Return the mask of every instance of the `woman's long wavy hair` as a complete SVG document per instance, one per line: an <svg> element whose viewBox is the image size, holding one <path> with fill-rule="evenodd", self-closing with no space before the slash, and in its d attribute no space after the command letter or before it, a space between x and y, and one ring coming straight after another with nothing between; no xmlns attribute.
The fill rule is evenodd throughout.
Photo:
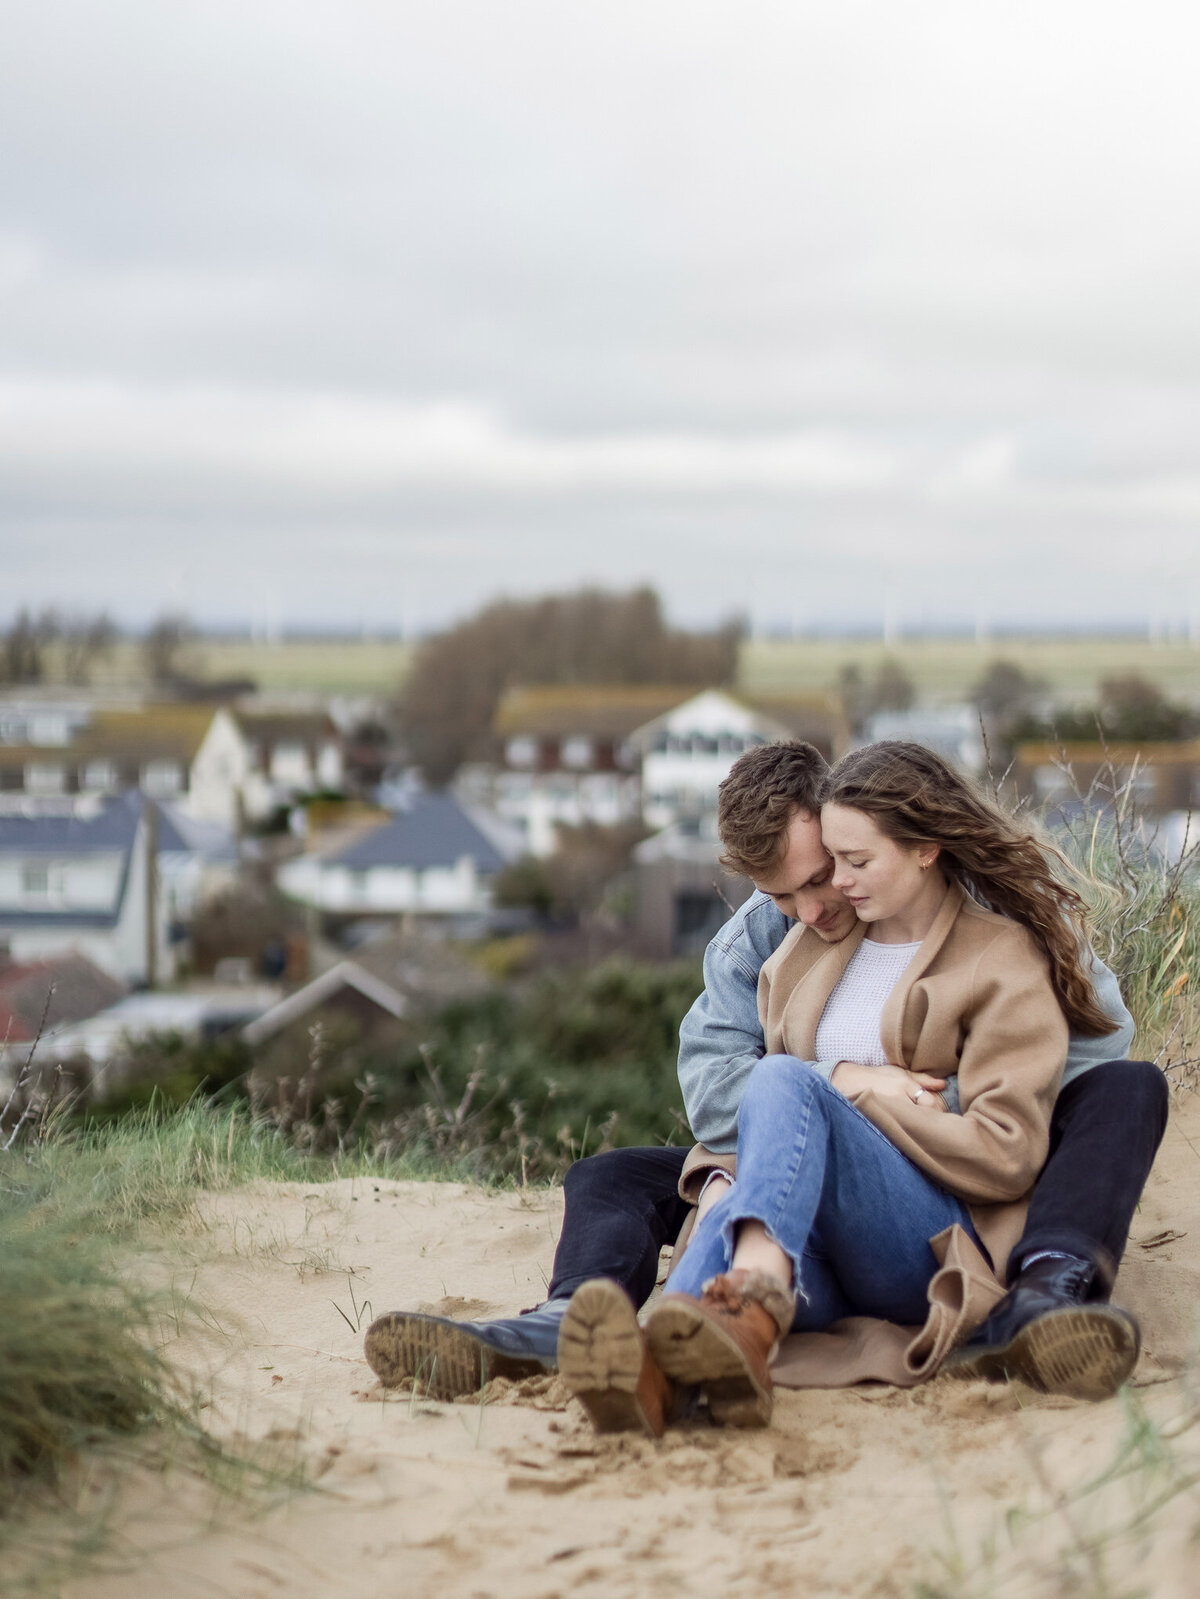
<svg viewBox="0 0 1200 1599"><path fill-rule="evenodd" d="M1072 1029L1096 1037L1114 1031L1114 1023L1098 1006L1084 965L1086 904L1080 894L1057 875L1080 877L1057 849L1020 826L933 751L907 741L883 741L852 752L835 765L822 784L822 803L835 803L871 816L882 833L901 846L939 845L939 862L946 876L995 911L1027 927L1046 954L1056 995Z"/></svg>

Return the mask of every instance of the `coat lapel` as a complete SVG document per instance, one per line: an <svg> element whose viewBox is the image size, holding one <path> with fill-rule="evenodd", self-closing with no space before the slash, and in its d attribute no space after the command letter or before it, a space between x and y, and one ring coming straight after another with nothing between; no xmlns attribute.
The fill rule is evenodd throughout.
<svg viewBox="0 0 1200 1599"><path fill-rule="evenodd" d="M817 1026L829 997L866 933L866 924L857 923L845 939L833 945L821 943L810 929L803 929L804 938L798 940L794 961L782 961L772 979L773 998L777 993L780 999L771 1005L771 1023L765 1033L768 1051L791 1053L801 1060L814 1058Z"/></svg>
<svg viewBox="0 0 1200 1599"><path fill-rule="evenodd" d="M880 1019L881 1042L888 1061L911 1069L911 1054L920 1032L922 1017L914 1016L908 1039L905 1035L905 1022L909 999L914 984L924 975L942 947L964 904L963 892L953 881L948 888L931 928L886 1000Z"/></svg>

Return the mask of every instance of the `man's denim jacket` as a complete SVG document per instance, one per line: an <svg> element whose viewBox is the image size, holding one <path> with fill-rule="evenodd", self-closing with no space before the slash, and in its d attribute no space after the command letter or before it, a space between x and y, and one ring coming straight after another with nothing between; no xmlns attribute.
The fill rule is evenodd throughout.
<svg viewBox="0 0 1200 1599"><path fill-rule="evenodd" d="M704 989L681 1024L678 1073L692 1137L719 1154L736 1150L738 1107L748 1076L766 1049L757 1008L758 972L793 925L764 893L755 892L714 937L704 954ZM1115 976L1093 953L1092 980L1098 1004L1116 1024L1114 1032L1095 1038L1071 1033L1063 1085L1098 1064L1127 1057L1134 1037L1134 1023L1122 1000ZM951 1111L959 1111L957 1081L950 1077L944 1096ZM813 1062L816 1069L829 1077L838 1062Z"/></svg>

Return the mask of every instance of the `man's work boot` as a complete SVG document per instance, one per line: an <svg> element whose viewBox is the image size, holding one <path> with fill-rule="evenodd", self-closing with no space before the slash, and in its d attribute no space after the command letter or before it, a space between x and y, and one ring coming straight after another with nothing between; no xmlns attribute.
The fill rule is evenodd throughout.
<svg viewBox="0 0 1200 1599"><path fill-rule="evenodd" d="M558 1362L561 1375L574 1396L579 1399L598 1433L637 1431L659 1438L675 1406L676 1387L658 1366L645 1343L632 1301L614 1281L597 1279L580 1286L570 1300L558 1335Z"/></svg>
<svg viewBox="0 0 1200 1599"><path fill-rule="evenodd" d="M1011 1289L969 1340L948 1357L944 1367L955 1376L991 1380L1019 1379L1038 1391L1091 1400L1110 1398L1132 1373L1140 1348L1140 1332L1134 1316L1104 1302L1105 1282L1093 1263L1071 1256L1044 1256L1022 1271Z"/></svg>
<svg viewBox="0 0 1200 1599"><path fill-rule="evenodd" d="M666 1293L647 1321L646 1336L651 1352L661 1369L679 1384L700 1384L706 1396L713 1419L723 1425L748 1428L768 1425L773 1407L773 1385L768 1368L781 1337L790 1330L795 1308L795 1296L764 1272L735 1270L705 1282L700 1299L680 1293Z"/></svg>
<svg viewBox="0 0 1200 1599"><path fill-rule="evenodd" d="M381 1316L370 1325L363 1344L367 1362L385 1386L394 1386L410 1378L422 1391L435 1399L448 1400L478 1392L492 1377L500 1376L516 1380L555 1371L559 1328L568 1300L553 1300L519 1317L479 1322L461 1322L419 1313L393 1312Z"/></svg>

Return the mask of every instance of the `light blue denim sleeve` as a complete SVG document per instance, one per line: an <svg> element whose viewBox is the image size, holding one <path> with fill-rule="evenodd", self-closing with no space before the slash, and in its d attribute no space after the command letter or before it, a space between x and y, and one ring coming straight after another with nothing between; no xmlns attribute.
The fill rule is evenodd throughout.
<svg viewBox="0 0 1200 1599"><path fill-rule="evenodd" d="M767 896L756 892L711 940L704 957L704 989L681 1023L678 1074L692 1137L719 1154L736 1150L738 1108L746 1081L765 1048L757 1004L758 975L762 965L787 934L791 924Z"/></svg>
<svg viewBox="0 0 1200 1599"><path fill-rule="evenodd" d="M1063 1086L1094 1067L1106 1062L1128 1059L1133 1045L1135 1030L1133 1019L1122 998L1116 977L1108 967L1092 953L1090 976L1097 1004L1114 1023L1114 1031L1097 1037L1087 1036L1071 1031L1063 1077Z"/></svg>

